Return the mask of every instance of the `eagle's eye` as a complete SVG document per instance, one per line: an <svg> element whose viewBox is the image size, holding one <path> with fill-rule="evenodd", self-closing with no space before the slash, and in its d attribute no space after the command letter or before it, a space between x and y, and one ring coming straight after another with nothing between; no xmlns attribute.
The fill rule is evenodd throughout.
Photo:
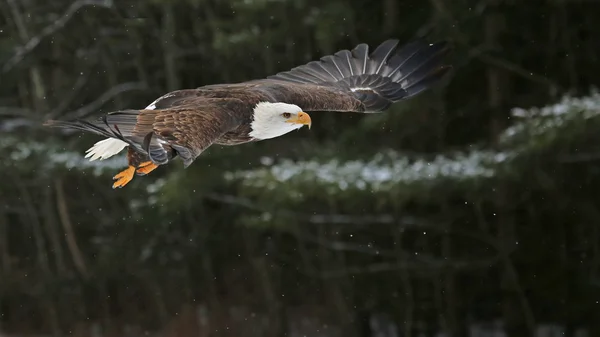
<svg viewBox="0 0 600 337"><path fill-rule="evenodd" d="M286 112L282 114L283 117L287 119L291 117L291 113L287 112Z"/></svg>

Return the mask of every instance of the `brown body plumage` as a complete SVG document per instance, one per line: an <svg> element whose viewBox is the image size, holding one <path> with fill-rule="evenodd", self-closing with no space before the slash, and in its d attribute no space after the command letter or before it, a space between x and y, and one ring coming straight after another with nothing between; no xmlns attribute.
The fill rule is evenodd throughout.
<svg viewBox="0 0 600 337"><path fill-rule="evenodd" d="M343 111L365 113L384 111L393 103L415 95L428 88L442 77L451 67L442 64L442 59L448 50L446 43L429 44L422 41L412 42L397 50L398 41L389 39L369 54L367 45L361 44L351 51L345 50L282 73L263 79L234 84L221 84L170 92L159 98L145 109L119 111L107 114L96 121L48 121L46 125L79 129L121 140L128 145L128 159L132 170L138 170L141 163L150 168L165 164L177 156L182 158L186 167L207 148L212 144L233 145L274 137L290 131L288 123L279 125L280 130L269 130L267 123L280 122L272 117L281 115L297 124L310 124L310 118L302 111ZM273 104L264 106L264 111L258 111L259 104Z"/></svg>

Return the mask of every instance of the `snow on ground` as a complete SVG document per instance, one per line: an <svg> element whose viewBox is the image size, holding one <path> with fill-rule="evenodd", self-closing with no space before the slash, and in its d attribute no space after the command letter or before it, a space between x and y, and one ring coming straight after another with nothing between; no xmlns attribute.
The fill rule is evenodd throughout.
<svg viewBox="0 0 600 337"><path fill-rule="evenodd" d="M529 137L538 136L561 127L567 122L580 118L589 119L600 115L600 91L592 90L590 95L576 98L568 95L564 96L559 102L540 108L535 107L527 109L519 108L512 109L511 115L519 120L515 123L506 129L501 136L501 141L508 141L519 138L523 136Z"/></svg>
<svg viewBox="0 0 600 337"><path fill-rule="evenodd" d="M334 159L322 162L312 160L295 162L290 160L284 160L272 165L273 158L264 158L261 162L266 166L254 170L239 172L228 172L225 177L230 180L240 180L247 186L257 188L275 189L281 184L314 181L344 190L350 188L377 190L385 190L397 184L421 183L446 178L460 181L473 178L492 177L496 172L498 165L518 155L515 151L498 152L474 150L469 152L450 156L439 155L430 160L422 159L410 159L392 151L376 155L370 160L358 160L343 162ZM558 103L539 108L522 109L516 108L512 110L512 116L518 120L503 132L500 138L504 141L521 141L526 146L531 138L559 128L566 122L578 118L591 118L600 115L600 92L594 91L588 96L577 98L564 96Z"/></svg>
<svg viewBox="0 0 600 337"><path fill-rule="evenodd" d="M343 162L333 159L322 163L315 161L304 161L294 162L290 160L283 160L277 164L249 171L237 172L229 172L225 177L230 180L241 180L249 187L273 189L279 184L294 181L314 182L323 184L334 185L341 190L345 190L349 188L385 190L398 183L408 184L447 178L457 180L461 180L482 177L490 177L494 175L494 164L502 162L508 159L508 154L480 151L474 151L468 154L459 154L453 157L437 155L433 160L420 159L412 160L392 151L375 155L372 159L366 161L358 160Z"/></svg>

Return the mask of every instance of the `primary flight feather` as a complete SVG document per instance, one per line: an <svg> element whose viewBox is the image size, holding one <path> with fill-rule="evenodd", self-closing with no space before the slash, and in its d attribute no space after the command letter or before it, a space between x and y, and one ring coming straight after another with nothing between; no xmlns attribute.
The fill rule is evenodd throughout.
<svg viewBox="0 0 600 337"><path fill-rule="evenodd" d="M398 40L387 40L370 53L367 44L360 44L351 51L344 50L281 73L262 79L233 84L215 84L193 89L178 90L165 94L141 110L125 110L109 113L93 121L80 120L66 121L49 120L44 125L82 130L107 137L87 150L86 158L104 160L128 148L128 168L116 175L113 188L125 186L135 174L144 175L178 157L182 158L185 167L189 166L204 150L213 144L234 145L278 137L306 125L311 126L311 119L307 111L331 111L373 113L386 110L391 104L418 94L438 82L451 67L442 62L449 49L446 41L431 44L418 40L398 48Z"/></svg>

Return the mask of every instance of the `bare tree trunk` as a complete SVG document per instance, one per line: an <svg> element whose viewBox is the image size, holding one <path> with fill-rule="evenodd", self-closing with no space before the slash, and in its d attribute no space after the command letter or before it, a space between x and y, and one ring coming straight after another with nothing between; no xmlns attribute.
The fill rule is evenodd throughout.
<svg viewBox="0 0 600 337"><path fill-rule="evenodd" d="M491 138L493 142L497 141L499 135L503 129L504 120L502 108L503 98L503 90L507 89L503 86L506 80L506 75L494 66L490 66L487 70L488 92L490 110L494 117L491 120L491 124L490 128L491 132ZM486 42L487 45L491 47L497 45L497 38L501 31L504 24L504 17L499 13L489 13L484 22L484 27Z"/></svg>
<svg viewBox="0 0 600 337"><path fill-rule="evenodd" d="M495 209L497 213L497 226L500 253L503 263L503 271L500 282L503 293L502 308L505 330L509 337L522 337L534 335L535 324L532 311L519 282L517 272L510 258L509 253L514 246L516 239L515 221L505 206L510 204L507 200L507 192L502 185L495 185L496 191ZM502 105L507 87L507 75L495 67L489 67L487 71L488 85L488 94L490 106L490 110L494 116L491 127L491 137L496 143L506 121L502 109ZM505 24L503 15L492 7L484 22L484 32L487 46L497 46L498 38ZM493 5L497 5L496 1L492 0Z"/></svg>
<svg viewBox="0 0 600 337"><path fill-rule="evenodd" d="M167 91L173 91L179 88L180 82L178 75L176 57L177 59L177 47L174 41L176 30L175 16L173 10L173 4L170 2L165 2L163 8L163 13L162 36L165 67L167 86Z"/></svg>
<svg viewBox="0 0 600 337"><path fill-rule="evenodd" d="M574 50L573 41L571 41L571 31L566 27L572 27L575 23L569 22L569 12L567 2L560 2L559 18L560 22L560 27L563 27L559 31L563 46L564 50ZM566 69L568 70L569 80L569 88L577 88L579 84L579 75L577 71L576 60L574 55L566 54L564 60ZM575 41L576 44L580 41Z"/></svg>
<svg viewBox="0 0 600 337"><path fill-rule="evenodd" d="M383 18L384 16L383 25L383 31L385 35L391 35L394 31L396 27L397 16L398 10L398 0L383 0Z"/></svg>
<svg viewBox="0 0 600 337"><path fill-rule="evenodd" d="M62 96L67 94L62 92L64 81L68 79L68 76L64 72L62 68L58 66L55 66L51 69L47 83L50 83L50 91L48 94L52 99L51 106L55 106L54 101L61 100ZM55 37L51 46L52 50L52 58L58 60L63 59L63 54L61 48L60 37Z"/></svg>
<svg viewBox="0 0 600 337"><path fill-rule="evenodd" d="M400 292L404 292L403 311L404 316L402 322L403 336L412 336L414 326L415 306L415 296L409 268L405 270L401 270L400 275L401 281ZM397 261L400 265L404 263L406 258L403 249L402 234L398 228L392 225L391 230L395 241L394 250L397 255Z"/></svg>
<svg viewBox="0 0 600 337"><path fill-rule="evenodd" d="M79 249L71 221L61 180L55 180L56 198L57 205L67 244L72 256L74 264L78 271L84 278L88 278L88 272L84 260L83 255Z"/></svg>
<svg viewBox="0 0 600 337"><path fill-rule="evenodd" d="M45 86L44 87L41 71L37 64L33 64L29 69L29 74L31 82L31 87L33 94L33 108L37 110L45 110L46 106L46 102L45 101L47 93ZM19 10L18 3L14 0L6 0L10 8L13 19L21 40L23 44L27 43L31 37L30 33L24 19L20 9Z"/></svg>
<svg viewBox="0 0 600 337"><path fill-rule="evenodd" d="M23 222L31 224L33 236L36 247L36 251L38 258L38 263L45 276L50 276L51 272L48 259L45 242L38 213L34 205L32 197L26 187L20 184L19 187L27 212L27 220Z"/></svg>
<svg viewBox="0 0 600 337"><path fill-rule="evenodd" d="M0 208L0 261L2 269L2 273L0 275L0 279L8 276L11 268L10 258L9 251L9 244L8 233L9 235L8 226L8 222L6 216L6 214L2 208ZM1 202L0 200L0 204L4 204Z"/></svg>
<svg viewBox="0 0 600 337"><path fill-rule="evenodd" d="M219 298L219 292L214 270L212 255L210 249L204 249L202 255L201 260L201 264L203 272L202 278L204 283L206 286L206 291L202 292L207 295L208 306L208 310L207 314L208 318L203 325L201 320L198 324L202 327L203 335L207 337L218 334L213 333L213 326L217 329L222 329L218 324L224 321L218 319L226 314ZM199 230L201 239L199 246L208 247L208 239L211 231L210 226L200 226ZM198 223L197 219L193 219L193 212L189 212L190 223Z"/></svg>
<svg viewBox="0 0 600 337"><path fill-rule="evenodd" d="M282 296L280 287L273 280L279 277L278 268L271 265L269 269L269 259L262 256L253 259L253 265L257 279L262 288L262 292L265 299L271 329L268 335L274 337L287 335L287 326L286 321L285 308L280 297Z"/></svg>
<svg viewBox="0 0 600 337"><path fill-rule="evenodd" d="M206 15L206 20L210 30L212 34L212 39L211 43L218 39L218 34L219 28L217 20L219 19L213 8L210 2L205 2L203 5L203 9ZM211 58L210 63L217 69L221 69L220 77L222 82L227 83L231 82L232 78L228 67L223 65L226 64L226 60L220 59L216 53L210 53L209 56Z"/></svg>
<svg viewBox="0 0 600 337"><path fill-rule="evenodd" d="M354 318L344 294L340 279L333 278L324 279L324 288L328 299L334 309L344 336L356 336L355 326L351 323L354 319ZM341 269L341 267L336 262L334 258L335 256L323 245L319 245L319 261L321 265L321 270L323 271ZM329 242L331 239L322 225L319 229L318 240L321 242Z"/></svg>
<svg viewBox="0 0 600 337"><path fill-rule="evenodd" d="M32 231L36 247L38 267L42 270L41 275L46 279L50 279L54 277L49 264L47 250L39 215L35 206L35 201L25 186L19 183L19 187L27 212L27 220L24 219L24 223L29 222L32 227ZM41 310L44 314L44 322L50 327L53 336L58 336L61 334L58 319L58 315L52 295L48 290L47 284L43 281L40 293Z"/></svg>
<svg viewBox="0 0 600 337"><path fill-rule="evenodd" d="M204 291L208 298L208 314L209 318L208 322L209 326L205 327L206 335L207 337L212 335L211 330L212 332L211 326L214 322L214 317L219 317L224 311L221 307L219 299L218 294L217 286L215 280L215 276L212 263L212 259L210 255L209 250L205 250L203 255L202 253L201 263L203 271L203 278L206 285L206 291Z"/></svg>
<svg viewBox="0 0 600 337"><path fill-rule="evenodd" d="M465 323L464 310L461 304L461 299L460 288L457 284L456 280L457 276L455 271L449 270L444 272L443 280L444 284L445 311L444 313L446 325L446 332L449 336L456 337L467 336L468 334ZM452 258L452 239L447 235L445 235L442 243L443 257Z"/></svg>
<svg viewBox="0 0 600 337"><path fill-rule="evenodd" d="M255 285L260 286L266 309L268 315L269 329L266 333L266 337L287 336L287 317L285 311L285 307L282 300L281 288L277 281L280 277L279 272L279 268L271 264L269 259L262 253L256 253L261 250L255 247L257 240L255 235L249 235L247 240L245 240L247 254L254 271Z"/></svg>
<svg viewBox="0 0 600 337"><path fill-rule="evenodd" d="M51 250L53 253L56 267L59 274L66 273L67 269L64 259L64 255L61 243L59 230L57 225L53 207L52 202L52 190L50 187L44 190L44 220L46 232L50 240L52 248Z"/></svg>
<svg viewBox="0 0 600 337"><path fill-rule="evenodd" d="M111 333L116 330L110 307L110 297L107 284L105 279L98 284L97 289L101 302L96 304L101 307L101 322L103 329L103 334L108 337L111 337L115 334Z"/></svg>
<svg viewBox="0 0 600 337"><path fill-rule="evenodd" d="M267 45L263 50L263 57L265 73L270 74L275 72L274 66L273 55L273 46L271 45Z"/></svg>
<svg viewBox="0 0 600 337"><path fill-rule="evenodd" d="M463 289L457 283L458 272L450 268L442 271L442 282L443 286L440 288L444 291L442 295L444 304L444 321L445 332L450 336L455 337L468 336L468 331L466 324L465 309L462 303L462 298L460 289ZM442 256L447 259L452 259L455 251L453 237L446 233L442 239ZM443 204L443 213L450 214L451 210L449 205Z"/></svg>
<svg viewBox="0 0 600 337"><path fill-rule="evenodd" d="M118 69L119 69L115 63L107 53L103 52L101 57L104 64L105 73L107 77L107 80L109 84L108 88L114 88L119 84L118 73ZM116 95L114 99L114 103L117 109L121 109L124 105L122 95Z"/></svg>

